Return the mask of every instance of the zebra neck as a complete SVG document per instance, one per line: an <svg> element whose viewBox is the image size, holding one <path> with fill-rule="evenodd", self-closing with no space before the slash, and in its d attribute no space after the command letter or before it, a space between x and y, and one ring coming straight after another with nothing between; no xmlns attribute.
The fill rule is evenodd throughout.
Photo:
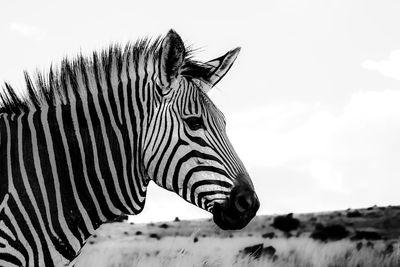
<svg viewBox="0 0 400 267"><path fill-rule="evenodd" d="M146 187L141 178L136 161L140 156L133 150L137 145L134 139L130 145L128 135L121 126L116 128L98 113L95 117L89 110L93 107L78 104L69 106L49 107L17 115L0 114L0 152L2 156L0 160L1 179L8 182L2 181L1 191L8 186L7 202L0 198L2 218L9 216L6 211L13 211L13 215L18 224L21 223L21 234L25 231L30 232L34 229L40 229L38 239L31 242L38 242L45 240L66 258L73 258L88 238L100 224L118 217L121 213L134 214L139 213L143 207ZM20 217L16 216L16 210L23 210ZM89 119L88 114L92 114Z"/></svg>

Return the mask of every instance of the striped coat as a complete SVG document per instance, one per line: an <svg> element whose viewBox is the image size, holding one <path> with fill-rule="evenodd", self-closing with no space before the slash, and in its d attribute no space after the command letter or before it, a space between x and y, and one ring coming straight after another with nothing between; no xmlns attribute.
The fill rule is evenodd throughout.
<svg viewBox="0 0 400 267"><path fill-rule="evenodd" d="M240 50L236 49L217 59L204 63L194 61L178 34L172 30L163 38L159 38L154 41L142 40L123 49L115 46L101 53L94 53L91 58L81 56L73 60L64 60L59 70L51 69L47 75L39 75L33 79L26 75L27 97L20 99L10 85L5 84L5 91L1 96L3 104L0 115L0 266L65 266L75 259L86 241L102 223L112 220L123 214L138 214L144 207L147 185L151 180L168 190L174 191L186 200L213 213L215 223L225 229L236 229L245 226L258 209L259 203L252 184L244 167L231 146L225 132L225 117L205 94L227 73Z"/></svg>

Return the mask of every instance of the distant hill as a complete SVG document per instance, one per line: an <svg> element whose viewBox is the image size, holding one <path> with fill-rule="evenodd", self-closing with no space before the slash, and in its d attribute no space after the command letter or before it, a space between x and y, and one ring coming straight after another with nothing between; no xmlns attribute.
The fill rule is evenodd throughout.
<svg viewBox="0 0 400 267"><path fill-rule="evenodd" d="M389 240L400 238L400 206L394 206L382 207L374 206L369 208L357 209L350 209L337 211L300 214L294 214L293 218L299 220L299 225L297 229L286 233L274 227L273 225L275 217L287 215L264 215L256 216L243 230L225 231L220 229L213 223L211 219L187 220L177 220L169 222L163 222L143 224L134 224L122 223L115 229L115 223L103 225L102 228L107 229L103 232L109 236L113 234L120 235L135 235L139 231L138 237L152 233L157 235L161 238L165 236L192 236L195 232L197 236L215 236L222 237L262 235L269 233L274 233L275 237L284 237L287 233L291 236L310 236L317 231L332 225L339 225L344 227L348 232L348 237L357 239L357 233L373 232L378 234L380 239ZM97 234L98 238L102 236L102 229Z"/></svg>

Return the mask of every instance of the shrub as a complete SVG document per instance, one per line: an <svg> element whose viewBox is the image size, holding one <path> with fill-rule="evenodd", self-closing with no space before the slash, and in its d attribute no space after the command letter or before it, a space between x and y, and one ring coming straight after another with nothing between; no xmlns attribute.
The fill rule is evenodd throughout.
<svg viewBox="0 0 400 267"><path fill-rule="evenodd" d="M331 240L335 241L338 240L345 238L349 235L349 231L343 226L338 224L333 224L335 225L331 225L325 226L327 227L321 226L317 227L313 233L311 234L311 238L318 240L324 241Z"/></svg>
<svg viewBox="0 0 400 267"><path fill-rule="evenodd" d="M274 218L272 225L273 227L282 231L286 233L288 233L293 230L295 230L299 227L300 223L300 222L298 219L294 218L292 213L289 214L285 216L278 216Z"/></svg>
<svg viewBox="0 0 400 267"><path fill-rule="evenodd" d="M158 226L161 228L164 228L165 229L169 228L169 225L165 223L162 224Z"/></svg>
<svg viewBox="0 0 400 267"><path fill-rule="evenodd" d="M277 236L275 234L274 232L269 232L261 235L263 236L261 237L271 239Z"/></svg>
<svg viewBox="0 0 400 267"><path fill-rule="evenodd" d="M157 234L156 233L152 233L148 235L150 236L148 237L153 238L158 239L158 240L162 238Z"/></svg>
<svg viewBox="0 0 400 267"><path fill-rule="evenodd" d="M355 211L348 211L347 213L347 217L352 218L358 217L362 217L362 213L357 210L353 210Z"/></svg>
<svg viewBox="0 0 400 267"><path fill-rule="evenodd" d="M244 256L248 256L253 258L256 259L260 258L263 247L263 243L262 243L251 246L245 247L244 248L242 253Z"/></svg>
<svg viewBox="0 0 400 267"><path fill-rule="evenodd" d="M355 240L359 240L363 239L368 240L379 240L383 239L382 236L378 233L374 231L356 231L355 235L350 239Z"/></svg>

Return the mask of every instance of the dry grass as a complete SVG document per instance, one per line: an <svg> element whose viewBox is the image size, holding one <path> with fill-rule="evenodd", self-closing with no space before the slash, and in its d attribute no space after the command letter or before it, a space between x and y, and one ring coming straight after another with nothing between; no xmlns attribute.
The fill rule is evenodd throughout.
<svg viewBox="0 0 400 267"><path fill-rule="evenodd" d="M107 266L132 267L138 266L187 267L195 266L212 267L238 266L261 267L368 267L400 267L400 207L374 207L365 209L295 215L300 221L300 227L290 233L294 236L288 239L284 233L271 227L274 216L257 216L242 231L222 231L209 220L200 220L160 223L140 224L115 223L103 225L97 232L95 237L91 238L86 245L76 263L76 267L103 267ZM337 241L324 243L308 238L319 225L336 225L344 226L349 233L348 238ZM273 246L276 250L275 257L265 256L257 259L239 252L245 247L261 243L266 247ZM368 231L376 233L379 237L377 241L350 241L349 237L355 239L357 231ZM262 234L274 233L275 238L270 239L262 238ZM195 236L199 241L194 242ZM354 216L356 210L359 214Z"/></svg>
<svg viewBox="0 0 400 267"><path fill-rule="evenodd" d="M194 244L192 237L167 237L160 240L143 238L142 240L128 238L120 240L111 240L92 245L90 249L84 251L77 262L76 266L116 266L125 267L160 266L167 267L172 266L176 267L207 266L212 267L239 266L262 267L277 266L281 267L344 266L394 266L400 266L400 250L399 243L395 244L393 253L385 253L386 246L385 242L376 242L374 248L364 246L361 250L356 250L356 243L347 240L325 243L317 242L307 237L293 238L279 238L268 240L254 237L222 238L209 237L201 238ZM246 246L252 245L263 242L265 246L274 246L278 257L274 260L266 258L254 259L249 256L240 258L237 253Z"/></svg>

